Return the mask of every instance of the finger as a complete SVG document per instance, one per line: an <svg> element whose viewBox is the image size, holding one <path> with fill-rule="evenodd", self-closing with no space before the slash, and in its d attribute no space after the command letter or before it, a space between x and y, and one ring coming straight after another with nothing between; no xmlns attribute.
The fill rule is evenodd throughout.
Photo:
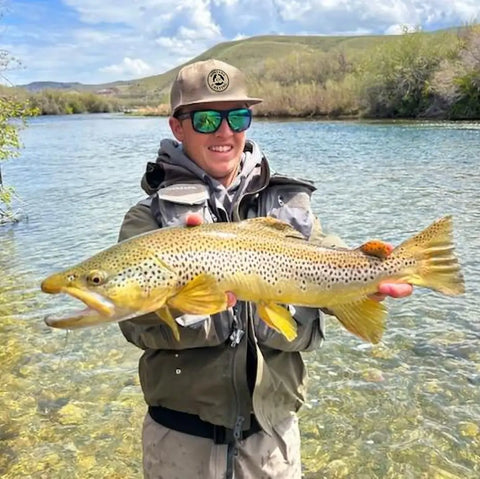
<svg viewBox="0 0 480 479"><path fill-rule="evenodd" d="M203 222L203 218L201 214L199 213L191 213L186 216L185 220L186 226L197 226L202 224Z"/></svg>
<svg viewBox="0 0 480 479"><path fill-rule="evenodd" d="M413 286L407 283L380 283L378 289L378 293L395 298L403 298L411 295L413 291Z"/></svg>
<svg viewBox="0 0 480 479"><path fill-rule="evenodd" d="M236 305L237 299L234 293L230 292L226 292L227 300L227 305L228 307L232 307Z"/></svg>
<svg viewBox="0 0 480 479"><path fill-rule="evenodd" d="M369 298L373 300L373 301L380 302L384 300L387 296L386 294L375 293L375 294L370 295Z"/></svg>

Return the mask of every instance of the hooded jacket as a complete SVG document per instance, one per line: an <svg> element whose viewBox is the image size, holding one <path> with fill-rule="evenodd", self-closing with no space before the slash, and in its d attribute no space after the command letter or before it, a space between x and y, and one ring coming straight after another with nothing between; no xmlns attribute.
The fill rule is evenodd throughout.
<svg viewBox="0 0 480 479"><path fill-rule="evenodd" d="M139 366L140 379L146 402L150 406L159 406L199 416L204 421L231 429L249 429L252 412L265 432L271 433L279 422L298 410L304 401L305 367L300 352L311 350L319 346L323 338L323 323L319 309L292 308L298 329L298 336L291 343L257 317L254 304L239 301L235 307L221 313L204 317L185 315L176 318L180 325L180 342L175 340L170 330L153 314L120 323L120 327L127 340L144 350ZM184 154L181 144L171 140L162 140L156 163L149 163L141 184L149 197L127 211L120 233L120 240L161 227L185 224L185 217L192 213L202 213L205 222L234 221L260 216L271 216L288 222L309 239L333 247L337 240L324 237L310 207L310 197L315 188L310 182L271 174L267 160L254 142L247 140L239 172L234 182L228 189L209 176Z"/></svg>

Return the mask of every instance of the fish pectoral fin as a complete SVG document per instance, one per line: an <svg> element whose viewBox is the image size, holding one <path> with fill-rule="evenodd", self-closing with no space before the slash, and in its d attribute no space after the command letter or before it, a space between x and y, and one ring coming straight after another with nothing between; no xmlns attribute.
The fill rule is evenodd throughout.
<svg viewBox="0 0 480 479"><path fill-rule="evenodd" d="M257 310L260 317L268 326L282 334L286 337L288 341L291 341L297 337L297 328L296 323L291 314L285 307L274 303L262 303L257 303Z"/></svg>
<svg viewBox="0 0 480 479"><path fill-rule="evenodd" d="M220 289L215 278L207 274L200 274L187 284L176 294L167 301L168 305L181 311L184 313L198 315L207 315L214 314L227 309L227 297L226 292Z"/></svg>
<svg viewBox="0 0 480 479"><path fill-rule="evenodd" d="M375 344L379 342L383 334L385 319L387 311L384 305L369 298L349 303L336 305L328 308L338 319L346 329L364 340Z"/></svg>
<svg viewBox="0 0 480 479"><path fill-rule="evenodd" d="M376 257L382 259L387 258L390 254L393 248L388 244L379 240L372 240L365 243L356 249L367 255Z"/></svg>
<svg viewBox="0 0 480 479"><path fill-rule="evenodd" d="M177 323L174 318L169 307L165 306L154 312L164 323L165 323L169 326L173 334L174 338L178 341L180 340L180 336L179 329Z"/></svg>

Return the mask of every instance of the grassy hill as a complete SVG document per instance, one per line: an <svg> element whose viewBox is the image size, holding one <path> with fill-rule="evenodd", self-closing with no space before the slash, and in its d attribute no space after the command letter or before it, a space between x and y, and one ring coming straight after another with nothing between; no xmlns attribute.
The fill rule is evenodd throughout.
<svg viewBox="0 0 480 479"><path fill-rule="evenodd" d="M254 75L264 66L266 59L273 58L277 61L295 54L301 56L308 53L312 54L321 52L326 53L336 50L345 52L346 55L361 54L383 43L397 40L399 36L290 36L271 35L267 36L258 36L236 41L220 43L187 62L161 74L126 82L118 87L119 91L118 96L131 101L138 99L140 103L146 102L151 104L155 98L159 104L168 102L169 89L179 69L185 65L193 62L215 58L234 65L249 75Z"/></svg>
<svg viewBox="0 0 480 479"><path fill-rule="evenodd" d="M76 91L87 91L94 92L110 90L111 94L133 105L149 105L167 102L171 83L180 68L186 64L201 60L215 58L235 65L247 74L254 75L263 67L267 59L273 58L277 61L295 54L301 56L305 54L324 53L335 51L343 51L347 56L363 54L372 48L384 43L398 40L398 36L373 35L369 36L297 36L266 35L268 36L258 36L240 40L221 43L213 47L186 63L178 66L164 73L129 81L120 81L106 84L88 85L77 83L36 82L21 86L30 91L38 91L46 88Z"/></svg>
<svg viewBox="0 0 480 479"><path fill-rule="evenodd" d="M121 81L98 85L66 84L45 83L51 88L33 95L32 104L45 114L130 110L142 114L169 114L169 91L173 80L179 69L188 63L214 58L233 64L247 74L250 95L265 99L255 110L257 116L302 117L324 116L331 117L418 118L424 117L449 118L478 118L480 114L480 24L462 27L432 32L417 32L405 35L329 36L286 36L274 35L260 36L218 44L187 62L161 74L129 81ZM42 83L27 85L28 89L41 89Z"/></svg>

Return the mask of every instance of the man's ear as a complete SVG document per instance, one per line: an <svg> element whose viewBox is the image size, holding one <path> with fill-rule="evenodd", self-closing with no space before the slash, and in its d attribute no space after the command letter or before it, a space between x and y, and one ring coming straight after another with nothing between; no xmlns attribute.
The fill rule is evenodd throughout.
<svg viewBox="0 0 480 479"><path fill-rule="evenodd" d="M182 125L180 120L174 117L169 117L169 125L173 134L178 141L182 142L184 138L184 134Z"/></svg>

